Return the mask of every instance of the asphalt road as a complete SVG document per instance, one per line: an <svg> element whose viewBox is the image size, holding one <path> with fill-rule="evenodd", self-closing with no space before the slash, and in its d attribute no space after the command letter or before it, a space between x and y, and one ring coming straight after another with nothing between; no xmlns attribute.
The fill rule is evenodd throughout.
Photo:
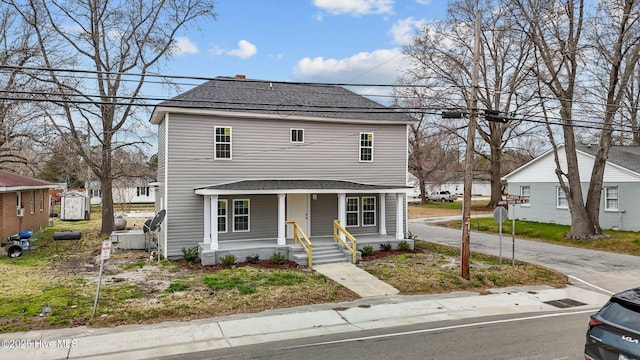
<svg viewBox="0 0 640 360"><path fill-rule="evenodd" d="M351 333L291 340L209 351L169 357L164 359L276 359L280 360L293 359L319 360L334 359L368 360L385 359L421 359L538 359L542 360L577 359L583 358L584 339L589 314L583 310L551 314L539 314L468 319L464 321L437 322L373 331L359 332L356 337Z"/></svg>
<svg viewBox="0 0 640 360"><path fill-rule="evenodd" d="M581 249L515 238L515 259L548 267L568 275L572 284L609 294L630 288L640 286L640 257L636 256L616 254L599 251ZM461 241L461 230L431 225L423 219L410 219L408 226L409 231L420 239L446 245L460 247ZM498 235L474 232L472 228L470 236L470 247L472 251L499 256L500 252L500 241ZM510 262L512 257L512 239L511 234L503 234L502 241L502 255L503 261Z"/></svg>

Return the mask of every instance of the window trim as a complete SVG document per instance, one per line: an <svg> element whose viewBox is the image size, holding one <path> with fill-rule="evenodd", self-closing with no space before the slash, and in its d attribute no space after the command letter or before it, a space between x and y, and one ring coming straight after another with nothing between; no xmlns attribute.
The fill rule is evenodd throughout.
<svg viewBox="0 0 640 360"><path fill-rule="evenodd" d="M351 196L353 197L346 197L345 208L345 227L359 227L360 225L360 198L356 196L356 197ZM349 224L348 221L349 219L348 214L352 213L351 214L355 213L356 215L356 224ZM354 198L356 201L355 205L357 209L353 210L349 210L349 200L353 200Z"/></svg>
<svg viewBox="0 0 640 360"><path fill-rule="evenodd" d="M291 128L290 131L290 143L298 144L300 143L304 143L304 129L298 128ZM300 133L296 135L296 139L294 142L294 132L298 132Z"/></svg>
<svg viewBox="0 0 640 360"><path fill-rule="evenodd" d="M604 211L614 212L618 212L620 210L619 207L619 193L618 186L605 186L604 188L603 186L604 192ZM615 189L616 193L616 194L615 198L610 198L607 189ZM608 200L611 200L615 200L616 204L615 208L612 208L608 207Z"/></svg>
<svg viewBox="0 0 640 360"><path fill-rule="evenodd" d="M44 199L45 195L45 190L41 190L40 193L40 210L41 212L44 211L44 205L45 201Z"/></svg>
<svg viewBox="0 0 640 360"><path fill-rule="evenodd" d="M217 204L217 219L216 228L218 233L228 233L228 212L229 214L228 207L228 199L218 199ZM224 231L220 231L219 227L220 223L219 222L221 217L224 217ZM220 205L221 203L225 203L225 213L224 215L220 215Z"/></svg>
<svg viewBox="0 0 640 360"><path fill-rule="evenodd" d="M246 198L242 199L233 199L233 218L232 231L235 232L250 232L250 199ZM245 214L237 215L235 209L236 211L235 203L240 201L244 202L245 200L247 203L247 214ZM243 217L246 216L247 218L247 229L245 230L237 230L236 228L236 224L235 219L238 217Z"/></svg>
<svg viewBox="0 0 640 360"><path fill-rule="evenodd" d="M557 186L556 189L556 208L559 209L568 209L568 204L568 200L564 191L561 186ZM567 205L561 205L561 199L564 199L567 204ZM560 195L561 193L562 191L562 196Z"/></svg>
<svg viewBox="0 0 640 360"><path fill-rule="evenodd" d="M230 126L214 126L214 160L232 160L232 152L233 134L232 127ZM217 139L217 135L218 137L217 130L219 129L225 129L225 137L226 135L226 129L230 130L229 131L229 140L228 144L229 148L229 157L220 157L218 156L217 145L220 144L227 144L227 142L218 142Z"/></svg>
<svg viewBox="0 0 640 360"><path fill-rule="evenodd" d="M360 132L358 140L359 148L359 162L373 162L374 160L374 133L372 132ZM363 146L362 141L363 143L363 135L370 135L370 141L371 145L369 146ZM363 150L366 149L370 149L371 153L370 154L370 159L366 160L368 159L363 160Z"/></svg>
<svg viewBox="0 0 640 360"><path fill-rule="evenodd" d="M362 227L373 227L377 226L377 210L378 212L377 205L376 196L362 196L361 200L362 206ZM373 215L373 224L365 224L365 218L364 214L367 213L372 213ZM373 210L365 210L365 199L370 199L372 200Z"/></svg>
<svg viewBox="0 0 640 360"><path fill-rule="evenodd" d="M521 186L520 187L520 194L521 198L525 199L528 201L525 203L520 203L521 207L530 207L530 194L531 192L530 185L523 185ZM524 189L528 189L527 193L526 195Z"/></svg>

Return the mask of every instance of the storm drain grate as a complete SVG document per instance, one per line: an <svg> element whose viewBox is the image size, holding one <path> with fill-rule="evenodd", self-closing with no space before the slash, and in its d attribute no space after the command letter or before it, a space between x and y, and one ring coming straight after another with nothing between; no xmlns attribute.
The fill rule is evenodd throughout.
<svg viewBox="0 0 640 360"><path fill-rule="evenodd" d="M573 299L565 298L566 299L562 299L543 302L547 304L560 308L565 308L577 306L586 305L587 304Z"/></svg>

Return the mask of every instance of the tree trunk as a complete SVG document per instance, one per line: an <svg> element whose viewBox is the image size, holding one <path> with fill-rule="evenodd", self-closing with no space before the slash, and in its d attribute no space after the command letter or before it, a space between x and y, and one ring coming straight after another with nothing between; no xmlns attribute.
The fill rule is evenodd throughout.
<svg viewBox="0 0 640 360"><path fill-rule="evenodd" d="M501 169L501 150L499 144L492 142L490 147L491 155L491 197L488 206L492 208L497 207L502 199Z"/></svg>

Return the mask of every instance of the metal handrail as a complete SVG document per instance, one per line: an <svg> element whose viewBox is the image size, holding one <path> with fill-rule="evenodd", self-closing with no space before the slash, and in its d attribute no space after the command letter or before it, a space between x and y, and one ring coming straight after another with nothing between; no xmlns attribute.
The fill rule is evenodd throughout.
<svg viewBox="0 0 640 360"><path fill-rule="evenodd" d="M293 225L293 232L294 244L299 242L307 254L308 258L308 267L311 268L312 266L312 250L313 246L311 242L307 236L296 221L292 220L285 221L286 225L287 224ZM301 236L298 236L298 232L299 232Z"/></svg>
<svg viewBox="0 0 640 360"><path fill-rule="evenodd" d="M357 241L355 237L350 233L340 224L339 220L334 220L334 242L340 240L345 247L352 253L352 263L356 264L357 260L356 252L357 254ZM339 232L342 232L348 240L350 240L352 244L351 246L340 236Z"/></svg>

